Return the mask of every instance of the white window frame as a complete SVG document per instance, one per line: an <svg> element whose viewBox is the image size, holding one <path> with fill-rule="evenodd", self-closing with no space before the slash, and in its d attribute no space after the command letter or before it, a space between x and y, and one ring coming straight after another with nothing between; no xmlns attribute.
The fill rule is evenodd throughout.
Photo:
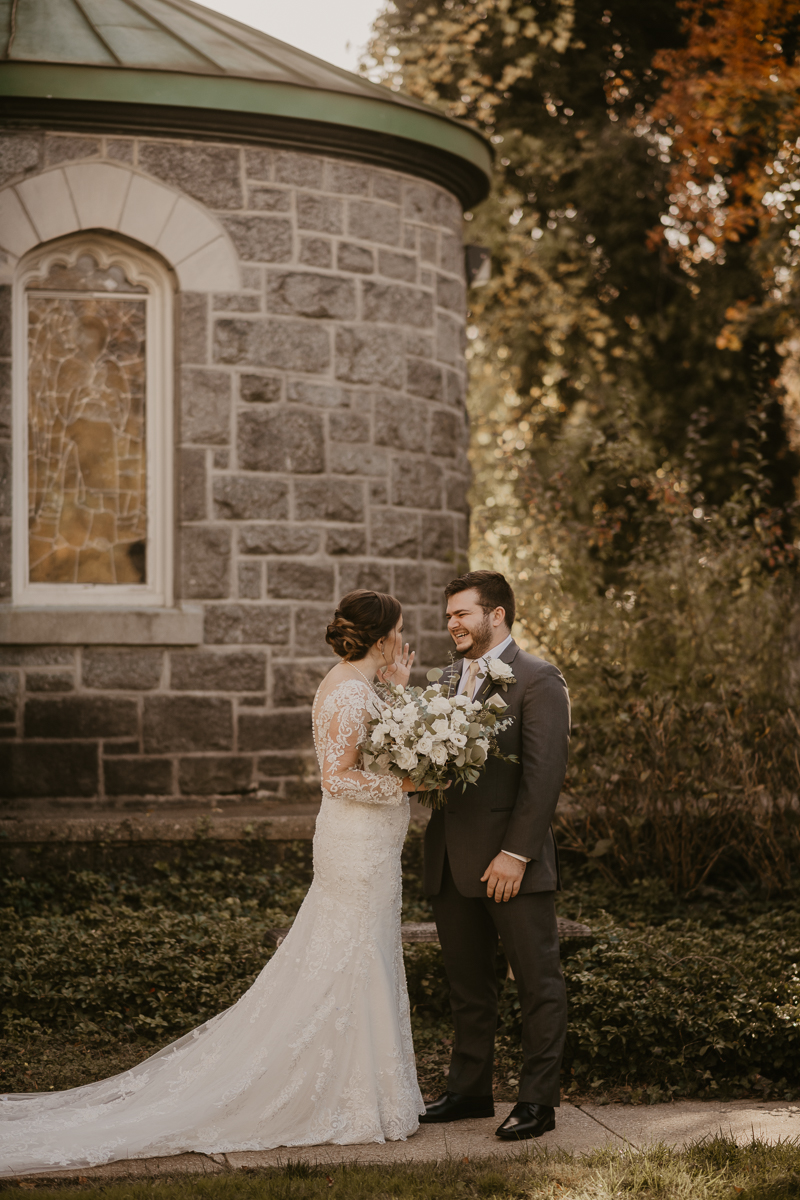
<svg viewBox="0 0 800 1200"><path fill-rule="evenodd" d="M21 607L98 608L165 608L173 605L173 284L167 269L155 258L138 251L125 242L100 234L73 235L32 251L19 263L14 282L13 313L12 430L13 448L12 570L13 574L12 605ZM104 270L117 264L133 284L146 286L146 313L145 370L146 501L147 505L146 584L31 583L29 577L28 414L28 329L27 286L33 278L46 278L53 264L72 265L85 253L90 253Z"/></svg>

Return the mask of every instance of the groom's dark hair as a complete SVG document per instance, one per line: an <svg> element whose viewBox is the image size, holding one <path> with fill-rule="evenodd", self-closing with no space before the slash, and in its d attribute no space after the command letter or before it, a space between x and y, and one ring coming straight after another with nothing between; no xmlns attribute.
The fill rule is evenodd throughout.
<svg viewBox="0 0 800 1200"><path fill-rule="evenodd" d="M504 608L507 627L511 630L515 617L516 607L514 593L509 583L502 574L485 570L479 570L466 573L451 581L444 589L446 599L466 590L475 589L478 593L480 606L488 613L499 607Z"/></svg>

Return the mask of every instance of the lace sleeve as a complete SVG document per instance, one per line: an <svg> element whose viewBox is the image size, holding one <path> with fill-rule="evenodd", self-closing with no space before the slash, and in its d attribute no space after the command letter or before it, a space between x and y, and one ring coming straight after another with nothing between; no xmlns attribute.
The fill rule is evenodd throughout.
<svg viewBox="0 0 800 1200"><path fill-rule="evenodd" d="M359 746L366 736L366 720L369 714L370 692L366 685L355 681L348 681L337 688L328 699L332 704L332 711L325 736L321 767L323 788L332 796L339 796L365 803L396 805L403 803L405 797L399 780L393 776L380 776L358 769Z"/></svg>

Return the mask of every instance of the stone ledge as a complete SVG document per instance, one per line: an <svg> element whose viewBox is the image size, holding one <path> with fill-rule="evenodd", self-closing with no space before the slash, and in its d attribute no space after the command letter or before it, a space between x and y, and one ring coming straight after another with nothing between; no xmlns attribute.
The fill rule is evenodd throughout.
<svg viewBox="0 0 800 1200"><path fill-rule="evenodd" d="M0 837L5 844L82 843L128 844L146 842L186 842L198 837L210 842L225 842L255 840L304 840L313 838L316 813L278 814L268 816L200 814L195 813L104 815L84 817L44 817L13 819L0 819Z"/></svg>
<svg viewBox="0 0 800 1200"><path fill-rule="evenodd" d="M404 944L440 944L439 933L435 922L418 922L401 924L401 937ZM594 938L592 929L584 924L557 916L558 933L560 942L582 942L586 944L593 944ZM279 947L292 927L269 929L264 935L263 944ZM509 977L514 978L510 972Z"/></svg>
<svg viewBox="0 0 800 1200"><path fill-rule="evenodd" d="M144 810L92 810L53 812L0 813L0 843L4 845L81 844L101 843L118 845L160 842L187 842L198 838L210 842L311 840L314 834L319 803L247 805L237 811L211 806L213 802L198 801L179 808ZM423 834L430 812L412 800L409 834Z"/></svg>
<svg viewBox="0 0 800 1200"><path fill-rule="evenodd" d="M0 644L31 645L195 645L203 643L203 613L200 607L187 607L179 609L122 609L0 608Z"/></svg>

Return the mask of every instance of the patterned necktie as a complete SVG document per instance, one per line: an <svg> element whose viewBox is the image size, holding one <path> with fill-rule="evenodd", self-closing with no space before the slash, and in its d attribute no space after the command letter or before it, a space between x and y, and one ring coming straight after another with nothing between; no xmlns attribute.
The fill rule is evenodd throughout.
<svg viewBox="0 0 800 1200"><path fill-rule="evenodd" d="M476 679L480 669L480 660L472 660L468 669L465 690L470 699L474 698L476 687Z"/></svg>

